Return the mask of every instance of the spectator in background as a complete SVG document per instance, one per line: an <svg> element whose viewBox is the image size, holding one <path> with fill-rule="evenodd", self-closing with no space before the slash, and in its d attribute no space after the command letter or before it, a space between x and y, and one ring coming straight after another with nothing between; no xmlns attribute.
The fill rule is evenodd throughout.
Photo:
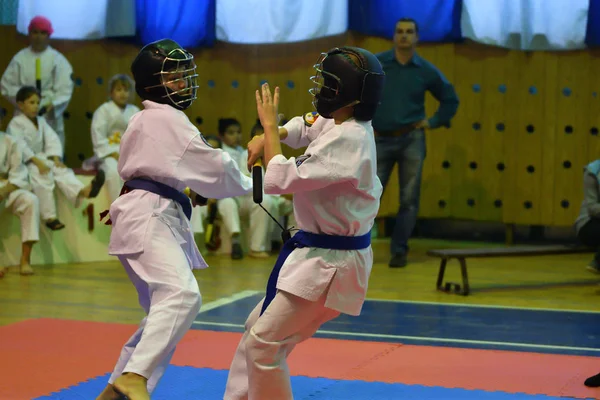
<svg viewBox="0 0 600 400"><path fill-rule="evenodd" d="M31 266L31 254L34 244L39 241L39 231L40 215L38 198L32 193L27 169L23 161L22 149L19 142L0 130L0 208L8 208L12 213L20 218L22 247L20 265L20 275L32 275L34 272ZM6 267L0 266L0 278L4 276L7 271ZM0 113L0 122L3 117Z"/></svg>
<svg viewBox="0 0 600 400"><path fill-rule="evenodd" d="M65 145L65 138L63 114L66 110L72 97L74 86L72 78L73 70L67 59L59 52L48 44L53 31L52 24L48 19L42 16L36 16L31 21L28 28L30 46L20 51L13 57L0 80L0 93L16 107L17 103L16 96L22 86L35 86L41 95L40 114L44 115L48 123L59 137L64 152ZM17 107L14 115L18 115L19 111Z"/></svg>
<svg viewBox="0 0 600 400"><path fill-rule="evenodd" d="M587 246L598 249L594 258L587 267L591 272L600 273L600 158L587 165L584 169L583 185L584 189L584 196L579 215L575 222L575 229L579 240ZM599 379L598 377L600 387L600 376Z"/></svg>
<svg viewBox="0 0 600 400"><path fill-rule="evenodd" d="M219 215L231 237L232 244L231 259L243 259L243 252L240 239L240 216L249 214L250 222L250 249L249 256L255 258L269 258L271 221L269 216L258 204L254 203L252 193L240 197L220 199L217 203ZM243 174L250 176L247 166L248 153L241 145L241 124L235 119L231 118L219 119L219 133L222 143L222 149L229 154L236 163ZM262 204L272 215L274 210L273 198L264 195Z"/></svg>
<svg viewBox="0 0 600 400"><path fill-rule="evenodd" d="M62 161L63 154L59 139L57 135L46 121L44 117L39 115L40 97L35 87L25 86L18 91L16 96L17 104L21 113L13 118L8 125L7 133L23 144L23 156L28 168L34 193L39 198L41 217L49 229L54 230L64 229L65 225L58 219L56 203L54 196L54 189L56 184L72 205L78 209L83 199L96 197L104 183L105 177L104 172L100 170L90 184L84 185L75 175L72 169L66 167Z"/></svg>
<svg viewBox="0 0 600 400"><path fill-rule="evenodd" d="M418 25L413 19L403 18L397 22L394 35L394 48L377 55L386 74L386 78L383 97L372 122L375 131L377 150L377 174L384 188L396 163L399 168L400 205L391 242L391 254L390 267L403 267L407 265L408 241L415 227L419 208L422 167L426 154L425 129L437 129L442 126L449 127L451 119L456 114L459 102L453 86L435 66L418 55L415 50L418 40ZM438 110L431 118L425 118L425 95L428 90L440 103Z"/></svg>
<svg viewBox="0 0 600 400"><path fill-rule="evenodd" d="M123 183L118 173L117 168L121 136L126 129L130 118L141 109L130 103L134 85L133 80L128 76L121 73L112 77L108 84L110 99L100 106L94 113L91 126L91 136L95 155L100 161L100 168L104 171L106 178L106 183L111 203L119 197Z"/></svg>

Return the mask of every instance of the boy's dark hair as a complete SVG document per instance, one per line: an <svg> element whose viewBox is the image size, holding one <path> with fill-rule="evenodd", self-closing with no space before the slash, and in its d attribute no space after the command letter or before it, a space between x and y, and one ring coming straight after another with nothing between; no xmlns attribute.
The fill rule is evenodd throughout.
<svg viewBox="0 0 600 400"><path fill-rule="evenodd" d="M220 135L223 135L229 126L236 125L240 127L242 127L240 123L237 119L233 118L220 118L218 122L218 131Z"/></svg>
<svg viewBox="0 0 600 400"><path fill-rule="evenodd" d="M207 135L209 136L205 136L205 138L207 141L211 141L212 140L218 142L219 145L218 145L220 149L222 146L222 142L220 138L218 136L214 135Z"/></svg>
<svg viewBox="0 0 600 400"><path fill-rule="evenodd" d="M35 94L39 97L41 97L39 92L35 87L31 86L24 86L19 89L19 90L16 95L16 101L19 102L24 102L28 99Z"/></svg>
<svg viewBox="0 0 600 400"><path fill-rule="evenodd" d="M257 119L256 122L252 128L250 134L250 138L253 138L258 132L259 131L263 131L264 133L264 129L260 121L260 119Z"/></svg>
<svg viewBox="0 0 600 400"><path fill-rule="evenodd" d="M413 23L415 27L415 33L419 34L419 27L417 22L412 18L404 17L405 18L400 18L396 23L396 25L401 22L404 22Z"/></svg>

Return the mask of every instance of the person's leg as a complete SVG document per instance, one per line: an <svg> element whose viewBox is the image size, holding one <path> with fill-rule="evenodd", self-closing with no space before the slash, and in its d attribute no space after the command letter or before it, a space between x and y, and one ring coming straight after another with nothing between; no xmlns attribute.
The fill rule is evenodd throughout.
<svg viewBox="0 0 600 400"><path fill-rule="evenodd" d="M21 235L22 247L20 265L20 271L21 275L32 275L34 272L31 266L31 253L34 244L39 241L40 219L40 212L39 201L36 195L28 191L19 189L12 192L8 197L6 205L13 214L19 217L21 225Z"/></svg>
<svg viewBox="0 0 600 400"><path fill-rule="evenodd" d="M148 298L147 316L137 335L132 337L122 352L122 358L109 381L117 391L127 396L131 400L149 400L149 390L154 388L160 379L173 352L177 344L190 328L200 309L201 298L197 282L192 272L186 255L169 227L157 217L149 222L148 231L143 253L126 257L119 257L137 288L141 303L144 308L144 298Z"/></svg>
<svg viewBox="0 0 600 400"><path fill-rule="evenodd" d="M311 337L322 324L338 316L340 312L324 307L327 295L327 291L316 301L310 301L280 290L269 306L248 332L245 342L246 360L248 372L248 400L273 399L287 400L293 398L287 358L295 345Z"/></svg>
<svg viewBox="0 0 600 400"><path fill-rule="evenodd" d="M246 342L249 330L254 326L260 315L264 299L257 304L257 305L250 314L245 323L245 331L239 343L230 366L229 371L224 398L226 400L240 400L248 398L248 373L246 357Z"/></svg>
<svg viewBox="0 0 600 400"><path fill-rule="evenodd" d="M270 216L257 204L253 202L252 198L248 196L244 196L243 203L249 214L251 238L250 239L250 251L249 256L256 258L268 258L270 249L270 240L273 224ZM262 206L275 217L277 216L277 208L275 203L275 199L271 196L267 195L263 197Z"/></svg>
<svg viewBox="0 0 600 400"><path fill-rule="evenodd" d="M225 198L217 201L218 212L223 222L226 231L230 233L231 237L231 259L243 259L243 252L240 240L240 213L239 206L235 198Z"/></svg>
<svg viewBox="0 0 600 400"><path fill-rule="evenodd" d="M104 171L105 175L105 182L111 203L115 201L119 196L122 189L123 183L120 177L117 169L118 161L112 157L108 157L103 159L100 168Z"/></svg>
<svg viewBox="0 0 600 400"><path fill-rule="evenodd" d="M594 218L589 221L579 230L578 234L578 238L583 244L592 248L596 248L597 251L593 259L587 267L588 270L595 273L600 273L600 219Z"/></svg>
<svg viewBox="0 0 600 400"><path fill-rule="evenodd" d="M390 267L404 267L407 262L407 257L409 249L408 242L416 224L419 208L422 171L425 154L425 140L423 131L419 130L410 133L403 137L405 144L401 152L398 153L398 160L399 166L398 175L400 195L400 204L391 241L391 250L392 258L389 264Z"/></svg>

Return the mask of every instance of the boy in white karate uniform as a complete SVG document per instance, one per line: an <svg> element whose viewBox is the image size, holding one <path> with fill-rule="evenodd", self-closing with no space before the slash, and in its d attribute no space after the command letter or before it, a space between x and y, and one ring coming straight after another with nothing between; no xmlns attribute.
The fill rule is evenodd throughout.
<svg viewBox="0 0 600 400"><path fill-rule="evenodd" d="M30 22L28 29L28 37L30 46L18 52L12 59L1 78L0 83L0 91L5 98L17 107L16 93L24 86L34 86L40 91L41 99L40 112L45 116L48 123L60 138L62 152L65 145L64 120L63 115L69 104L73 93L74 83L72 78L73 70L71 65L63 55L49 45L50 38L53 32L52 24L48 19L42 16L36 16ZM15 115L20 111L17 109Z"/></svg>
<svg viewBox="0 0 600 400"><path fill-rule="evenodd" d="M107 386L98 400L116 399L126 396L130 400L147 400L166 369L178 343L192 324L200 308L201 298L198 284L191 269L202 269L207 267L195 243L190 223L192 204L184 192L189 187L193 199L199 193L206 198L219 198L244 195L252 190L252 180L241 173L236 164L226 152L211 148L184 112L196 98L196 68L191 55L172 40L165 39L145 45L131 65L137 94L143 99L144 110L134 115L122 137L118 166L119 174L125 182L122 194L110 207L110 220L113 226L109 246L109 254L117 256L138 292L139 301L146 314L138 329L125 345Z"/></svg>
<svg viewBox="0 0 600 400"><path fill-rule="evenodd" d="M254 202L251 194L241 197L218 200L218 210L226 231L231 234L232 249L231 250L231 259L243 259L243 253L240 241L240 216L249 215L250 219L250 249L249 256L255 258L269 258L271 223L270 217ZM222 143L222 149L231 156L246 175L250 177L250 172L246 170L245 166L247 162L247 152L240 146L241 138L241 125L235 118L219 119L219 133ZM262 206L270 212L274 212L274 202L272 197L264 196Z"/></svg>
<svg viewBox="0 0 600 400"><path fill-rule="evenodd" d="M282 227L287 228L294 225L293 216L293 210L292 195L276 195L270 194L263 196L263 200L268 197L272 199L273 205L273 218L277 220ZM270 236L272 244L272 249L281 247L281 231L279 226L272 220L271 221ZM264 130L259 119L257 121L251 130L250 136L251 140L255 136L264 134ZM283 113L278 116L280 122L283 117ZM248 153L246 149L244 157L248 159Z"/></svg>
<svg viewBox="0 0 600 400"><path fill-rule="evenodd" d="M316 65L315 88L311 91L318 114L294 118L281 129L277 128L278 87L273 98L267 83L262 88L262 96L256 91L258 113L265 131L264 136L257 136L249 144L249 168L264 153L266 168L264 183L265 194L294 193L294 213L300 230L286 242L269 279L266 296L251 313L246 323L246 329L231 365L225 396L226 400L241 399L260 400L267 399L288 400L293 398L286 359L295 345L311 337L321 325L341 314L359 315L366 295L373 257L370 241L370 231L379 208L382 186L376 174L376 149L371 121L380 100L385 76L377 58L367 50L351 47L334 48L321 56ZM287 159L281 154L280 136L288 146L296 148L308 146L303 156Z"/></svg>
<svg viewBox="0 0 600 400"><path fill-rule="evenodd" d="M0 131L0 208L6 207L14 214L20 218L22 248L20 264L20 275L30 275L34 273L31 264L31 252L34 244L39 241L39 205L38 198L30 191L30 183L27 168L23 161L22 148L17 141L5 133ZM6 273L6 268L0 265L0 278Z"/></svg>
<svg viewBox="0 0 600 400"><path fill-rule="evenodd" d="M100 167L105 173L107 189L111 203L119 196L123 183L119 176L117 169L117 164L119 157L119 148L121 136L126 129L129 121L134 114L140 111L138 107L130 103L134 84L130 76L119 74L112 77L108 84L110 100L101 105L94 113L91 126L91 136L95 156L100 160Z"/></svg>
<svg viewBox="0 0 600 400"><path fill-rule="evenodd" d="M61 230L66 226L58 219L54 191L55 183L73 206L79 208L83 199L96 197L104 182L104 171L99 171L95 178L88 185L84 185L75 175L71 169L66 167L62 162L63 153L59 138L43 117L38 116L40 98L35 87L25 86L19 90L16 96L17 104L21 113L12 119L7 128L7 133L23 143L23 155L29 171L33 191L39 199L41 218L50 230Z"/></svg>

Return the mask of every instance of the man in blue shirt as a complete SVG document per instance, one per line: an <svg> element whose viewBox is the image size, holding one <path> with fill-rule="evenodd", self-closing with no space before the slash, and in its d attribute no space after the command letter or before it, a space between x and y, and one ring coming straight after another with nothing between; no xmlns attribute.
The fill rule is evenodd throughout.
<svg viewBox="0 0 600 400"><path fill-rule="evenodd" d="M376 134L378 173L379 178L385 188L395 163L399 168L400 205L392 238L390 267L403 267L407 265L408 240L415 226L419 207L422 168L426 153L425 137L424 130L450 126L450 122L456 113L459 101L453 86L434 65L420 57L414 50L418 41L418 25L413 19L403 18L398 21L395 28L393 49L377 55L386 74L386 82L381 103L372 122ZM425 117L425 94L428 90L440 103L438 110L430 119Z"/></svg>

